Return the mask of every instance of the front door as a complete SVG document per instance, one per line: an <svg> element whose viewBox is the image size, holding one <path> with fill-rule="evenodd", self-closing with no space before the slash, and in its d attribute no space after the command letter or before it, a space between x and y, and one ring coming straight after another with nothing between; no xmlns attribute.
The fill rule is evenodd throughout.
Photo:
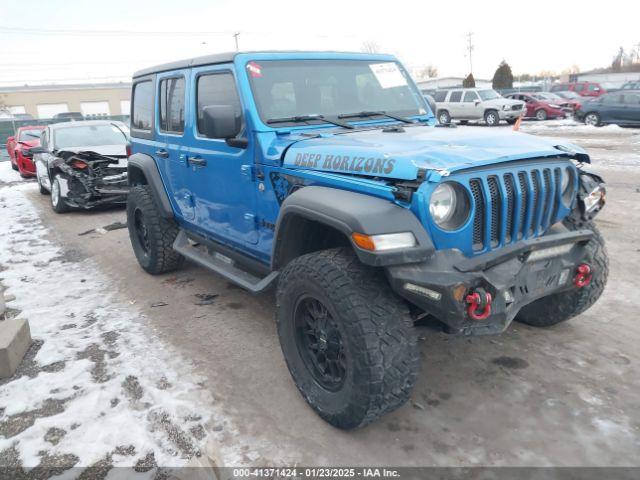
<svg viewBox="0 0 640 480"><path fill-rule="evenodd" d="M464 96L460 105L460 118L470 119L482 117L482 107L480 107L480 99L477 93L474 91L469 90L464 92Z"/></svg>
<svg viewBox="0 0 640 480"><path fill-rule="evenodd" d="M239 97L232 65L218 65L193 69L189 82L191 94L189 101L195 113L189 116L188 126L190 137L185 154L190 177L189 182L194 199L195 209L194 223L201 232L233 246L252 245L258 243L258 232L255 213L256 185L253 177L254 155L254 145L251 137L246 148L230 145L224 138L207 138L204 132L204 121L203 108L211 106L232 106L242 127L239 136L246 136L243 118L243 109Z"/></svg>

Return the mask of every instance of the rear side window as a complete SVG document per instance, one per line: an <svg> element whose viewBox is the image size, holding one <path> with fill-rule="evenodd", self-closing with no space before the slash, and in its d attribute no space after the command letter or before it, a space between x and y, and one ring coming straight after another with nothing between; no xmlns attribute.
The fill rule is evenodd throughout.
<svg viewBox="0 0 640 480"><path fill-rule="evenodd" d="M602 97L602 103L606 105L612 105L622 103L622 95L617 94L613 95L606 95Z"/></svg>
<svg viewBox="0 0 640 480"><path fill-rule="evenodd" d="M449 102L460 102L460 101L462 97L462 91L455 91L451 93L449 100Z"/></svg>
<svg viewBox="0 0 640 480"><path fill-rule="evenodd" d="M198 77L196 90L197 104L197 119L198 133L203 134L203 111L204 107L214 105L231 105L239 118L241 115L241 104L237 92L234 78L232 74L227 72L203 75Z"/></svg>
<svg viewBox="0 0 640 480"><path fill-rule="evenodd" d="M165 132L176 133L183 133L184 129L185 86L185 82L184 77L178 77L160 80L160 130Z"/></svg>
<svg viewBox="0 0 640 480"><path fill-rule="evenodd" d="M634 94L625 94L624 97L624 103L628 105L639 106L640 106L640 95Z"/></svg>
<svg viewBox="0 0 640 480"><path fill-rule="evenodd" d="M442 91L436 91L434 95L434 100L437 102L444 102L448 91L444 90Z"/></svg>
<svg viewBox="0 0 640 480"><path fill-rule="evenodd" d="M131 121L132 128L143 130L151 130L152 124L153 98L153 87L151 81L144 81L134 85L133 98L133 117Z"/></svg>
<svg viewBox="0 0 640 480"><path fill-rule="evenodd" d="M574 91L579 92L584 90L584 84L578 84L574 85Z"/></svg>

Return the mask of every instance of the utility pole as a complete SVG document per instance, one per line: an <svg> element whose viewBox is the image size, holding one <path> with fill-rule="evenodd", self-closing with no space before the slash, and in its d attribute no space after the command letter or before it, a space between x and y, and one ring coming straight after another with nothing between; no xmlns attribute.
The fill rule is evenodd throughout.
<svg viewBox="0 0 640 480"><path fill-rule="evenodd" d="M233 34L233 36L235 41L235 45L236 51L239 51L239 47L238 38L240 34L240 32L237 32Z"/></svg>
<svg viewBox="0 0 640 480"><path fill-rule="evenodd" d="M474 46L472 42L473 32L470 32L466 34L467 40L467 47L469 59L470 69L470 73L474 72L473 71L472 56L472 51L474 50Z"/></svg>

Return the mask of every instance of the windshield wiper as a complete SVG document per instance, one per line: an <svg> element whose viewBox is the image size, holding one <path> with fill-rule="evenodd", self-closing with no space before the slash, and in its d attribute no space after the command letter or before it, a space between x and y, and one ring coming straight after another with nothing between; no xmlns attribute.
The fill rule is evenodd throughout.
<svg viewBox="0 0 640 480"><path fill-rule="evenodd" d="M414 121L405 117L390 114L385 111L363 111L354 113L344 114L337 115L339 119L354 118L363 118L375 116L384 116L404 123L413 124Z"/></svg>
<svg viewBox="0 0 640 480"><path fill-rule="evenodd" d="M354 126L347 123L336 120L332 120L323 116L324 115L305 115L288 117L278 118L271 118L266 121L267 124L282 123L290 122L294 123L318 120L344 128L349 129L354 129Z"/></svg>

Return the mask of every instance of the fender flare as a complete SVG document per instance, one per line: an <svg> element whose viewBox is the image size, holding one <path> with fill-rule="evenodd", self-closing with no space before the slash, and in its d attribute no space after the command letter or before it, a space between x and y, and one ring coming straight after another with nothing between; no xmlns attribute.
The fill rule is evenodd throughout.
<svg viewBox="0 0 640 480"><path fill-rule="evenodd" d="M166 218L173 218L174 216L170 201L155 160L151 156L141 153L137 153L129 156L127 169L128 175L128 182L130 186L133 186L145 184L150 186L153 197L162 214Z"/></svg>
<svg viewBox="0 0 640 480"><path fill-rule="evenodd" d="M326 225L337 230L346 236L360 260L367 265L383 266L423 262L436 250L427 232L418 219L411 211L388 200L372 196L329 187L307 186L296 191L287 197L282 204L275 229L272 256L272 269L281 268L280 259L284 257L283 250L287 248L286 236L294 234L288 230L289 220L298 216ZM351 234L355 232L370 235L389 233L412 232L418 242L415 247L400 250L383 252L372 252L359 247L352 241Z"/></svg>

